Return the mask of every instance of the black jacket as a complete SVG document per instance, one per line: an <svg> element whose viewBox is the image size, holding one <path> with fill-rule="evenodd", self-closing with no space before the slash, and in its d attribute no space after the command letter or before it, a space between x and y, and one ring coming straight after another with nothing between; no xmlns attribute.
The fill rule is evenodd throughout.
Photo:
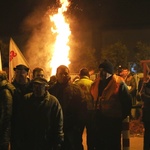
<svg viewBox="0 0 150 150"><path fill-rule="evenodd" d="M11 138L11 149L14 150L20 150L20 134L22 130L20 125L21 121L19 120L23 117L20 116L21 106L23 102L23 99L24 95L32 91L31 90L29 87L30 81L30 80L25 84L20 84L16 82L16 81L15 79L12 83L16 89L16 90L13 103L12 119L12 123Z"/></svg>
<svg viewBox="0 0 150 150"><path fill-rule="evenodd" d="M53 146L54 149L52 150L56 150L57 146L62 144L64 136L63 131L63 119L62 110L60 105L57 99L53 96L48 93L47 91L45 96L40 98L37 98L31 93L25 95L21 113L22 115L22 129L21 144L22 150L32 149L33 150L51 150Z"/></svg>
<svg viewBox="0 0 150 150"><path fill-rule="evenodd" d="M57 82L54 86L49 89L49 91L52 95L56 96L60 103L62 107L64 115L64 129L67 130L74 128L80 128L84 123L86 116L86 104L83 93L82 92L79 86L71 83L69 83L65 85L61 84Z"/></svg>
<svg viewBox="0 0 150 150"><path fill-rule="evenodd" d="M143 110L142 108L143 112L143 116L142 117L143 121L147 121L150 122L150 81L144 84L142 92L141 97L143 101Z"/></svg>

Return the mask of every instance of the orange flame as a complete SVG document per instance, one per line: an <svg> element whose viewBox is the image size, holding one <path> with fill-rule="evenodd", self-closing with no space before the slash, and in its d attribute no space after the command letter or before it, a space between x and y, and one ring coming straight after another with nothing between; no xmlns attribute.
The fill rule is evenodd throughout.
<svg viewBox="0 0 150 150"><path fill-rule="evenodd" d="M54 21L55 27L56 28L55 30L52 26L51 30L52 32L57 34L56 39L54 46L54 50L51 62L50 63L50 67L52 68L51 75L54 75L56 72L57 67L60 65L64 65L68 66L70 64L69 57L68 59L70 47L67 45L69 41L69 37L71 34L70 28L68 23L65 20L65 18L63 14L66 10L67 12L67 6L68 8L69 4L68 0L60 0L61 6L62 7L58 9L58 13L52 16L50 16L50 19L53 23Z"/></svg>

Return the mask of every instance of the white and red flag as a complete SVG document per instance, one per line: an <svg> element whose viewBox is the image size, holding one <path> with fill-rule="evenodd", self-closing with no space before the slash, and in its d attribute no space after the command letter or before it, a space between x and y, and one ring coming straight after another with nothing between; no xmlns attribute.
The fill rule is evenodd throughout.
<svg viewBox="0 0 150 150"><path fill-rule="evenodd" d="M28 67L29 67L29 65L25 58L16 44L12 38L10 38L9 51L9 79L10 83L12 81L14 76L14 72L13 67L14 69L17 65L22 64Z"/></svg>
<svg viewBox="0 0 150 150"><path fill-rule="evenodd" d="M0 72L2 69L2 61L1 54L1 50L0 52Z"/></svg>

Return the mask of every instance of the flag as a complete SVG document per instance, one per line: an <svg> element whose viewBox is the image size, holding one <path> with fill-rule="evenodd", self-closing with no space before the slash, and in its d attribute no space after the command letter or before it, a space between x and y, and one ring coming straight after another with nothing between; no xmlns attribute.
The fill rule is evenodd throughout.
<svg viewBox="0 0 150 150"><path fill-rule="evenodd" d="M1 54L1 50L0 52L0 72L2 69L2 61Z"/></svg>
<svg viewBox="0 0 150 150"><path fill-rule="evenodd" d="M13 39L11 38L10 37L9 52L9 79L10 83L12 81L14 76L14 72L13 67L14 69L17 65L22 64L28 67L29 67L29 65L25 58L18 47L17 46Z"/></svg>

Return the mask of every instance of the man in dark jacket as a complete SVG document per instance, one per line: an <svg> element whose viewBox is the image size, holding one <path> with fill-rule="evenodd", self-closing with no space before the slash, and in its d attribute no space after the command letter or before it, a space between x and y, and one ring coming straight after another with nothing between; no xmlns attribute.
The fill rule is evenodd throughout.
<svg viewBox="0 0 150 150"><path fill-rule="evenodd" d="M50 95L48 91L47 90L47 86L48 84L46 79L39 77L38 77L33 80L33 93L26 94L24 97L24 101L22 107L21 113L22 119L21 124L22 122L21 128L22 126L21 146L22 146L21 150L60 150L62 145L64 136L63 131L63 116L61 106L55 96Z"/></svg>
<svg viewBox="0 0 150 150"><path fill-rule="evenodd" d="M15 87L11 84L8 82L7 75L5 71L0 71L0 150L8 150L8 149L10 142L10 138L11 122L12 110L13 96L15 91Z"/></svg>
<svg viewBox="0 0 150 150"><path fill-rule="evenodd" d="M147 81L143 83L143 87L141 92L141 96L143 103L142 114L142 118L144 125L144 139L143 150L149 150L150 148L150 74L148 75L148 79Z"/></svg>
<svg viewBox="0 0 150 150"><path fill-rule="evenodd" d="M84 103L81 90L78 85L72 84L70 81L70 75L68 67L62 65L58 67L56 73L57 82L49 89L49 92L53 95L57 97L62 107L64 115L64 145L63 150L83 150L82 139L82 133L84 125L85 117L85 113L86 109L84 105L86 104Z"/></svg>
<svg viewBox="0 0 150 150"><path fill-rule="evenodd" d="M30 81L28 77L29 68L26 66L22 64L18 64L14 69L14 79L12 83L15 87L16 88L16 92L13 104L12 121L12 135L11 146L12 150L20 150L20 134L22 129L20 127L20 118L21 120L20 111L23 99L23 96L31 91L31 89L29 87Z"/></svg>
<svg viewBox="0 0 150 150"><path fill-rule="evenodd" d="M95 146L96 150L101 150L99 149L106 150L121 150L121 139L122 121L130 114L132 103L131 95L130 95L126 85L121 77L114 74L113 72L113 68L112 64L108 61L106 60L99 65L100 75L93 84L91 88L91 92L96 103L96 110L95 129L96 129L95 134Z"/></svg>

